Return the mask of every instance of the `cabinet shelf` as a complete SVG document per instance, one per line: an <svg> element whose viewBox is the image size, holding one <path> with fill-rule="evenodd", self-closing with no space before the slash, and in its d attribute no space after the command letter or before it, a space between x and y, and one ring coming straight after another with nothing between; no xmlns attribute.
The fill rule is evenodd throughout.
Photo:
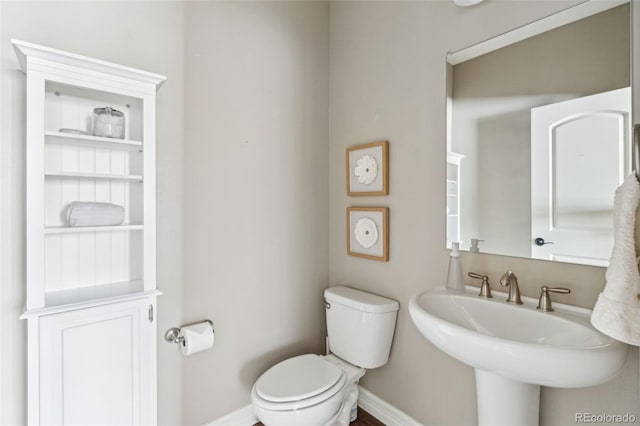
<svg viewBox="0 0 640 426"><path fill-rule="evenodd" d="M143 144L141 141L100 137L88 135L81 135L69 133L65 133L56 131L45 131L45 142L50 143L71 145L80 146L84 146L96 148L115 149L137 151L143 151Z"/></svg>
<svg viewBox="0 0 640 426"><path fill-rule="evenodd" d="M75 288L49 292L45 293L45 307L52 307L75 304L95 300L101 300L143 292L144 288L142 279L132 281L104 284L96 286Z"/></svg>
<svg viewBox="0 0 640 426"><path fill-rule="evenodd" d="M75 288L49 292L45 293L45 306L38 309L27 310L21 315L20 319L25 319L31 317L37 317L71 310L80 309L112 303L160 295L162 292L156 289L149 290L145 290L143 280L130 281L104 284L88 287Z"/></svg>
<svg viewBox="0 0 640 426"><path fill-rule="evenodd" d="M141 182L143 181L143 177L140 175L120 175L102 174L88 173L66 172L46 172L45 175L47 177L70 178L95 179L118 180L122 181Z"/></svg>
<svg viewBox="0 0 640 426"><path fill-rule="evenodd" d="M135 231L144 229L144 225L140 224L133 224L131 225L98 226L74 227L45 227L45 234L51 235L56 234L66 234L81 233L98 232L121 231Z"/></svg>

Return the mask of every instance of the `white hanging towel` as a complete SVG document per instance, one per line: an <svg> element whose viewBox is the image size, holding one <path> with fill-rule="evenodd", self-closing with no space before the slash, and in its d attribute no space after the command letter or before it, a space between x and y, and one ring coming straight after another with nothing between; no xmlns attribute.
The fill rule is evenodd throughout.
<svg viewBox="0 0 640 426"><path fill-rule="evenodd" d="M637 253L640 248L640 222L638 216L638 209L640 202L640 185L635 173L631 173L616 191L614 202L614 244L609 266L606 272L606 284L595 305L591 317L591 322L593 326L603 333L623 342L640 347L640 276Z"/></svg>

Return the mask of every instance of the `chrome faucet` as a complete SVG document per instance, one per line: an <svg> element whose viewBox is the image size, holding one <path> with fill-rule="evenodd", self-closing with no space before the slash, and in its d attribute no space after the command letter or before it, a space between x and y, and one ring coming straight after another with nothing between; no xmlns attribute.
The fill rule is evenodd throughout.
<svg viewBox="0 0 640 426"><path fill-rule="evenodd" d="M500 285L509 287L509 293L508 297L506 301L513 304L522 304L516 275L511 271L507 271L501 276L500 281Z"/></svg>
<svg viewBox="0 0 640 426"><path fill-rule="evenodd" d="M552 288L543 285L541 288L541 293L538 304L537 309L546 312L550 312L554 311L550 297L548 293L551 292L567 294L571 293L570 289L561 287L557 288Z"/></svg>

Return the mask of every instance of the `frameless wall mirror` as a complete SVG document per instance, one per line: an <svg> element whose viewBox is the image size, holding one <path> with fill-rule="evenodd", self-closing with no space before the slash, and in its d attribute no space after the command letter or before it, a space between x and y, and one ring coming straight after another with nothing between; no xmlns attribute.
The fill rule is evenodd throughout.
<svg viewBox="0 0 640 426"><path fill-rule="evenodd" d="M613 243L613 199L615 190L631 171L631 4L627 1L595 1L591 0L479 44L448 54L447 141L447 247L459 240L463 249L479 252L600 266L607 266Z"/></svg>

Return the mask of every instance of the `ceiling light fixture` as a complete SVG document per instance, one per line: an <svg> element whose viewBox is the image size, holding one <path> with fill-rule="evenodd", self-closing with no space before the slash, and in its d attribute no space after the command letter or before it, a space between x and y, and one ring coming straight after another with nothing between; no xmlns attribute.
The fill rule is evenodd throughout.
<svg viewBox="0 0 640 426"><path fill-rule="evenodd" d="M454 4L458 6L465 7L472 6L477 4L483 1L484 0L453 0Z"/></svg>

